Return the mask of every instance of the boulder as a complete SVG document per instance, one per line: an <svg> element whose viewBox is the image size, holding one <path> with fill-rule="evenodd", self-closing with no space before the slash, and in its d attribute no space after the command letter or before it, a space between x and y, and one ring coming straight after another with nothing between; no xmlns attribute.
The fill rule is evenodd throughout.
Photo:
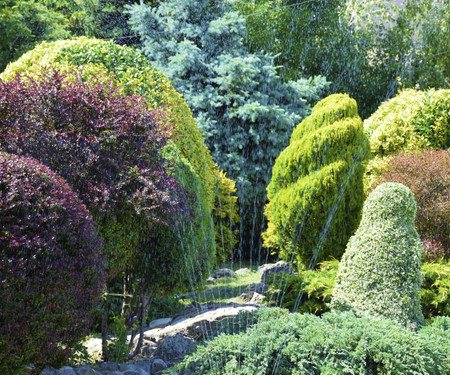
<svg viewBox="0 0 450 375"><path fill-rule="evenodd" d="M216 279L220 278L229 277L235 277L235 272L232 270L228 268L224 268L216 271L212 276L212 278Z"/></svg>
<svg viewBox="0 0 450 375"><path fill-rule="evenodd" d="M282 272L289 273L287 274L291 274L293 273L287 263L283 261L279 261L279 262L271 264L265 264L259 267L258 270L263 273L262 274L261 278L261 282L265 283L268 275L278 274Z"/></svg>
<svg viewBox="0 0 450 375"><path fill-rule="evenodd" d="M152 322L151 321L148 327L150 329L159 328L167 326L172 320L172 318L163 318L154 320Z"/></svg>
<svg viewBox="0 0 450 375"><path fill-rule="evenodd" d="M249 268L242 268L240 269L236 271L235 270L235 275L246 275L251 273L249 272L251 272Z"/></svg>
<svg viewBox="0 0 450 375"><path fill-rule="evenodd" d="M151 374L154 375L158 375L162 374L162 372L168 368L167 364L161 359L157 359L152 363L151 368Z"/></svg>

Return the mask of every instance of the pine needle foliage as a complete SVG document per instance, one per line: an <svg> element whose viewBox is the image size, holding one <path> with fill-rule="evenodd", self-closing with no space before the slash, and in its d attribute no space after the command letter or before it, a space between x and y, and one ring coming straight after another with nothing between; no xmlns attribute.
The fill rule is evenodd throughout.
<svg viewBox="0 0 450 375"><path fill-rule="evenodd" d="M363 201L362 177L364 169L361 163L368 155L368 143L363 131L362 122L358 115L356 102L347 95L334 94L319 102L313 109L312 114L300 123L293 131L290 144L277 158L273 169L271 181L267 188L269 202L266 207L265 214L269 222L267 231L263 234L264 246L273 248L284 259L297 261L300 270L332 257L339 259L345 248L346 243L358 225Z"/></svg>

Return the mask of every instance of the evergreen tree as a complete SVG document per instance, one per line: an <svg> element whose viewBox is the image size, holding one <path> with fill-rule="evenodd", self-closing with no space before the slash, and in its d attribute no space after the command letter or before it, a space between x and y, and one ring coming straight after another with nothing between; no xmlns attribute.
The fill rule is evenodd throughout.
<svg viewBox="0 0 450 375"><path fill-rule="evenodd" d="M153 6L141 4L129 7L130 25L139 35L142 41L142 51L152 63L167 75L176 89L184 95L205 137L205 141L217 163L236 183L241 222L240 249L244 249L247 256L256 255L261 246L260 235L266 225L262 214L266 198L265 188L268 184L274 159L286 145L294 125L310 112L309 102L318 98L319 92L326 84L324 78L302 79L285 83L280 81L274 62L274 56L262 53L250 53L244 42L246 35L245 19L236 11L232 11L228 1L195 0L169 0Z"/></svg>
<svg viewBox="0 0 450 375"><path fill-rule="evenodd" d="M290 145L280 154L275 163L270 183L267 189L269 201L265 213L269 221L268 230L263 234L265 246L278 249L281 257L288 260L295 260L302 267L314 267L316 263L326 260L330 257L340 258L348 240L358 225L363 201L363 187L362 180L364 168L361 163L368 155L368 143L363 131L362 121L358 115L356 102L347 95L334 94L319 102L313 109L312 114L300 123L292 133Z"/></svg>

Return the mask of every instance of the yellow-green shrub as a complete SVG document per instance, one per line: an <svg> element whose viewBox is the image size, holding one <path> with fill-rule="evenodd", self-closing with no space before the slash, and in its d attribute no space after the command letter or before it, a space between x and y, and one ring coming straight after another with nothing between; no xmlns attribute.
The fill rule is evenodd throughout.
<svg viewBox="0 0 450 375"><path fill-rule="evenodd" d="M347 95L335 94L320 101L313 109L312 114L300 123L292 134L290 144L277 158L273 169L271 181L267 189L269 202L266 207L265 215L268 219L268 230L263 234L264 246L279 249L281 258L290 260L292 254L297 262L307 268L311 260L319 262L328 260L330 256L340 258L348 240L359 223L360 212L363 202L363 188L362 184L363 168L361 164L368 152L368 143L363 131L362 121L358 115L356 102Z"/></svg>
<svg viewBox="0 0 450 375"><path fill-rule="evenodd" d="M383 156L402 150L433 149L449 148L450 144L450 89L420 91L412 89L408 89L400 92L397 96L382 104L375 113L364 122L364 128L369 137L371 150L374 154Z"/></svg>

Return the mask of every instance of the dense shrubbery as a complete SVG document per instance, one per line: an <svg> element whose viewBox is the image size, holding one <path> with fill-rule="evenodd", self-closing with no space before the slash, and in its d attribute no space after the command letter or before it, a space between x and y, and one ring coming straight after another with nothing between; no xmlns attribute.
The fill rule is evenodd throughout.
<svg viewBox="0 0 450 375"><path fill-rule="evenodd" d="M248 316L236 317L235 321L252 322L245 332L246 324L239 329L244 332L229 335L223 334L203 345L198 346L195 352L186 357L176 370L184 374L183 369L189 369L191 374L251 374L260 375L273 373L288 374L364 374L370 375L382 373L397 374L444 374L450 370L448 359L450 352L447 344L450 339L450 318L439 317L430 325L415 333L389 320L377 320L366 318L358 318L350 313L337 314L333 313L324 314L321 318L308 314L288 314L285 310L268 309L256 311L252 320ZM239 332L238 326L235 332Z"/></svg>
<svg viewBox="0 0 450 375"><path fill-rule="evenodd" d="M350 237L358 225L363 201L363 188L362 183L363 169L361 161L365 159L368 151L367 140L363 132L362 122L358 115L356 102L346 95L336 94L320 101L314 108L312 114L299 124L292 133L290 145L277 158L274 166L271 181L267 189L269 201L265 213L269 221L268 230L263 234L266 246L279 250L282 258L289 260L293 259L302 267L315 266L315 261L324 261L331 257L340 258Z"/></svg>
<svg viewBox="0 0 450 375"><path fill-rule="evenodd" d="M441 258L450 259L450 150L439 150L437 151L428 151L405 153L398 154L390 158L387 165L371 188L385 182L397 182L408 186L414 195L417 206L417 214L415 222L416 229L424 243L424 261L430 261L437 260Z"/></svg>
<svg viewBox="0 0 450 375"><path fill-rule="evenodd" d="M184 95L205 136L206 142L220 168L224 170L230 178L236 180L237 194L239 198L241 225L240 247L247 257L260 255L261 242L260 235L265 227L263 209L266 202L266 189L275 157L288 144L289 136L294 126L310 112L311 101L318 99L320 91L327 85L323 78L305 79L284 83L279 79L276 66L273 62L274 57L261 52L250 53L244 43L246 36L245 19L230 7L231 1L191 0L169 0L148 5L140 3L130 7L130 23L142 40L142 52L169 77L175 88Z"/></svg>
<svg viewBox="0 0 450 375"><path fill-rule="evenodd" d="M437 90L419 91L411 89L401 91L397 96L382 104L372 116L364 121L364 129L368 133L371 147L373 154L383 156L393 152L431 148L436 149L448 148L450 144L450 90Z"/></svg>
<svg viewBox="0 0 450 375"><path fill-rule="evenodd" d="M415 328L423 324L423 316L421 311L419 294L422 281L421 270L421 258L423 247L414 225L416 206L413 195L409 189L402 184L394 183L386 183L377 187L368 197L364 204L362 219L357 231L350 239L340 264L331 303L331 308L339 310L352 310L359 315L378 318L388 318L408 327Z"/></svg>
<svg viewBox="0 0 450 375"><path fill-rule="evenodd" d="M280 306L284 308L288 308L291 312L308 313L312 313L319 316L330 310L329 306L338 270L339 263L337 261L321 262L319 270L309 270L290 275L283 274L273 275L272 281L266 294L266 300L271 305ZM450 269L448 264L442 263L423 263L421 271L423 276L423 280L420 292L420 298L421 308L425 318L430 319L439 316L450 316Z"/></svg>
<svg viewBox="0 0 450 375"><path fill-rule="evenodd" d="M0 321L0 371L3 375L20 373L20 368L31 363L38 367L50 364L57 366L63 364L71 353L71 346L89 332L92 310L99 300L104 281L104 263L102 257L102 243L95 225L89 213L65 180L34 159L21 157L0 152Z"/></svg>

